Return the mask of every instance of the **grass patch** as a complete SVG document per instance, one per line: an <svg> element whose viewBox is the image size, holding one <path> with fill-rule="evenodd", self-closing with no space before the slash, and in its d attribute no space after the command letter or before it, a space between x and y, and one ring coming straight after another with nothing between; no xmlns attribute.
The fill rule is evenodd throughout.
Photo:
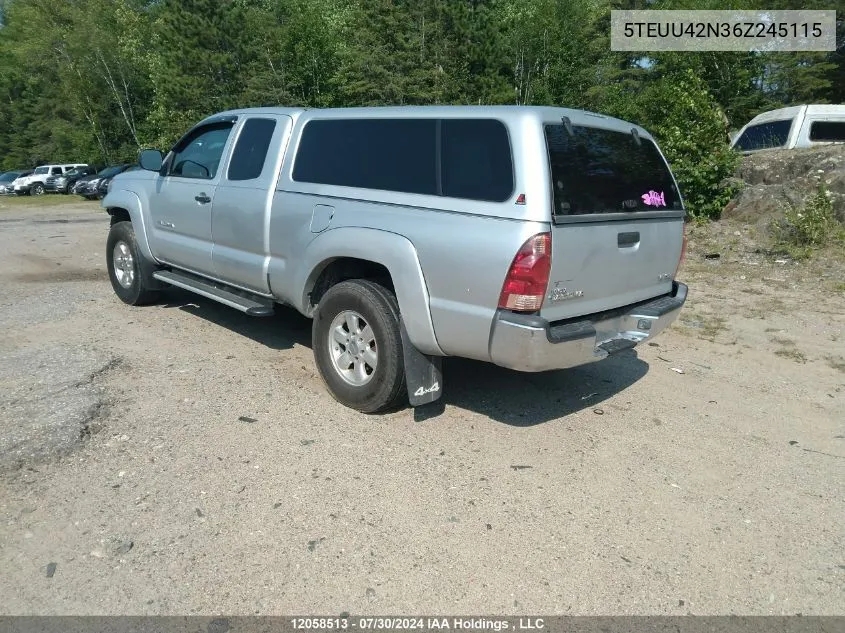
<svg viewBox="0 0 845 633"><path fill-rule="evenodd" d="M784 338L780 337L772 337L771 341L782 346L791 347L795 345L795 342L789 339Z"/></svg>
<svg viewBox="0 0 845 633"><path fill-rule="evenodd" d="M836 244L845 244L845 227L836 219L830 195L824 185L820 185L816 193L809 197L801 208L790 203L784 214L784 218L773 226L777 250L796 260L804 260L810 258L816 250Z"/></svg>
<svg viewBox="0 0 845 633"><path fill-rule="evenodd" d="M36 207L50 207L71 204L82 204L89 205L93 207L99 205L99 201L88 201L80 196L74 195L49 194L38 196L0 196L0 211L6 211Z"/></svg>
<svg viewBox="0 0 845 633"><path fill-rule="evenodd" d="M693 313L685 314L680 323L681 327L685 329L688 334L695 334L700 338L714 342L716 337L723 332L727 331L726 318L720 316L691 312Z"/></svg>
<svg viewBox="0 0 845 633"><path fill-rule="evenodd" d="M806 363L807 359L805 355L797 349L791 348L781 348L783 349L775 350L775 354L780 357L789 359L794 361L798 363Z"/></svg>
<svg viewBox="0 0 845 633"><path fill-rule="evenodd" d="M845 358L841 357L835 358L837 357L829 356L826 359L827 363L830 367L843 373L845 373Z"/></svg>
<svg viewBox="0 0 845 633"><path fill-rule="evenodd" d="M765 319L769 318L774 314L787 314L787 309L786 305L779 297L773 297L758 302L752 307L747 310L745 314L746 318L754 318Z"/></svg>

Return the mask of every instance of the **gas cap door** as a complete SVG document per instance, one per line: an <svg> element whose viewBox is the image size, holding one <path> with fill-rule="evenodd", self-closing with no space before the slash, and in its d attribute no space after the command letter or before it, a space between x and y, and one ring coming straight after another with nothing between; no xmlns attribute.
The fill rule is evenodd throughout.
<svg viewBox="0 0 845 633"><path fill-rule="evenodd" d="M332 206L319 204L314 206L310 227L310 231L313 233L319 233L325 230L329 227L333 217L334 211L334 207Z"/></svg>

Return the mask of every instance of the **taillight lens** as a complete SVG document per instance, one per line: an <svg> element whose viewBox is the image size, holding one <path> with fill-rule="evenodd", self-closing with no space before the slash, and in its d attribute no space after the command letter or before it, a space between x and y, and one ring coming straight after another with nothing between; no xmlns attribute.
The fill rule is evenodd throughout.
<svg viewBox="0 0 845 633"><path fill-rule="evenodd" d="M687 231L686 222L684 222L683 227L683 234L682 249L680 257L675 271L674 276L676 279L679 270L685 259L687 248L688 241L687 236Z"/></svg>
<svg viewBox="0 0 845 633"><path fill-rule="evenodd" d="M514 258L504 282L500 296L499 308L517 311L536 311L541 308L548 284L551 265L551 233L542 233L532 237L525 242Z"/></svg>

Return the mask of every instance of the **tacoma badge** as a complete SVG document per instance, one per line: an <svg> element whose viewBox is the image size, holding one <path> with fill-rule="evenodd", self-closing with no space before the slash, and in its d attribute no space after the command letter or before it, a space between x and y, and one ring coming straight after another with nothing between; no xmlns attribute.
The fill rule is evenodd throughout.
<svg viewBox="0 0 845 633"><path fill-rule="evenodd" d="M560 282L557 282L548 297L551 301L556 302L570 299L583 297L584 294L582 290L575 290L559 287Z"/></svg>

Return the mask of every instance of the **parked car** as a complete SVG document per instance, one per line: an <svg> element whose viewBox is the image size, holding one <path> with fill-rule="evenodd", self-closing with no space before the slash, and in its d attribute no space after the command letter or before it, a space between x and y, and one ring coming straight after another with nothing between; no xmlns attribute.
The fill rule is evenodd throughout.
<svg viewBox="0 0 845 633"><path fill-rule="evenodd" d="M116 175L132 168L135 164L124 164L106 167L95 174L84 177L79 179L76 186L72 190L72 192L80 195L89 200L100 198L105 194L108 183Z"/></svg>
<svg viewBox="0 0 845 633"><path fill-rule="evenodd" d="M90 164L85 166L72 169L60 175L52 175L46 178L44 185L47 192L70 193L74 184L81 178L85 176L96 174L99 168Z"/></svg>
<svg viewBox="0 0 845 633"><path fill-rule="evenodd" d="M31 174L33 170L13 170L0 173L0 195L10 195L14 193L13 182L18 178Z"/></svg>
<svg viewBox="0 0 845 633"><path fill-rule="evenodd" d="M62 175L73 169L88 166L82 163L70 164L43 165L36 167L30 175L17 178L13 183L14 192L19 195L40 195L46 192L46 181L48 177Z"/></svg>
<svg viewBox="0 0 845 633"><path fill-rule="evenodd" d="M313 319L312 344L316 365L331 395L342 404L367 413L394 407L404 399L414 407L440 398L443 387L441 360L445 355L472 358L528 373L565 368L597 361L651 339L676 319L687 297L687 286L674 280L685 250L683 200L670 168L650 134L639 126L606 116L562 108L453 106L328 109L259 108L224 112L196 124L165 156L156 149L140 153L141 169L117 175L101 204L112 217L106 246L108 274L117 297L129 305L150 304L167 285L186 289L254 316L271 316L276 304L286 304Z"/></svg>
<svg viewBox="0 0 845 633"><path fill-rule="evenodd" d="M845 105L802 105L778 109L762 113L756 116L737 133L732 143L733 148L744 153L775 149L785 149L804 148L824 144L845 142Z"/></svg>

